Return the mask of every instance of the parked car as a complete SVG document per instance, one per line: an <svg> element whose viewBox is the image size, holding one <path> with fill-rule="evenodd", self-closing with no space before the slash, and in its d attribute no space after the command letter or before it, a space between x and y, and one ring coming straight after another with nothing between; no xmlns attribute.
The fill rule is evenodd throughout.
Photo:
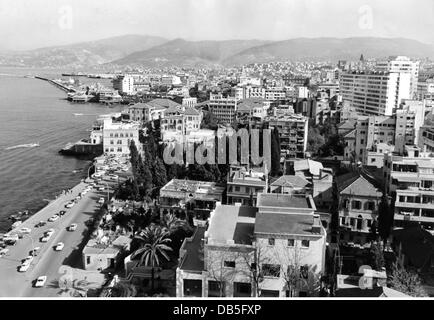
<svg viewBox="0 0 434 320"><path fill-rule="evenodd" d="M30 255L26 257L22 262L24 264L28 263L29 265L33 260L34 259L33 255Z"/></svg>
<svg viewBox="0 0 434 320"><path fill-rule="evenodd" d="M59 215L56 214L54 215L48 219L49 222L53 222L59 219Z"/></svg>
<svg viewBox="0 0 434 320"><path fill-rule="evenodd" d="M34 226L37 228L41 227L46 225L46 222L45 221L41 221L39 222Z"/></svg>
<svg viewBox="0 0 434 320"><path fill-rule="evenodd" d="M29 269L30 265L30 263L25 263L27 264L21 264L23 265L19 266L18 271L21 272L25 272Z"/></svg>
<svg viewBox="0 0 434 320"><path fill-rule="evenodd" d="M68 228L68 231L75 231L77 229L78 225L75 223L71 224Z"/></svg>
<svg viewBox="0 0 434 320"><path fill-rule="evenodd" d="M0 252L0 257L2 257L6 255L9 251L9 249L5 248L3 249L1 249Z"/></svg>
<svg viewBox="0 0 434 320"><path fill-rule="evenodd" d="M103 198L102 196L98 201L99 204L104 204L105 200L104 196Z"/></svg>
<svg viewBox="0 0 434 320"><path fill-rule="evenodd" d="M63 242L59 242L55 247L54 249L55 251L59 251L63 250L64 246L64 243Z"/></svg>
<svg viewBox="0 0 434 320"><path fill-rule="evenodd" d="M37 256L37 253L40 249L40 247L36 247L30 251L29 254L29 255L33 256Z"/></svg>
<svg viewBox="0 0 434 320"><path fill-rule="evenodd" d="M75 202L73 201L69 201L66 205L65 203L65 208L69 208L68 209L72 208L75 204Z"/></svg>
<svg viewBox="0 0 434 320"><path fill-rule="evenodd" d="M61 210L58 215L61 216L65 215L66 213L66 211L65 210Z"/></svg>
<svg viewBox="0 0 434 320"><path fill-rule="evenodd" d="M29 234L31 233L31 229L29 228L23 227L25 228L21 228L19 231L20 233L25 234Z"/></svg>
<svg viewBox="0 0 434 320"><path fill-rule="evenodd" d="M47 276L42 276L38 277L35 283L35 287L43 287L45 285L47 278Z"/></svg>

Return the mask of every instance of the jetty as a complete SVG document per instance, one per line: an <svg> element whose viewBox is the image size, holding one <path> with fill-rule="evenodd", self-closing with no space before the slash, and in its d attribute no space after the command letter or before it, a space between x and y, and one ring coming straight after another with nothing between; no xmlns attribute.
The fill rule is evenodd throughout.
<svg viewBox="0 0 434 320"><path fill-rule="evenodd" d="M36 79L38 79L46 81L50 83L64 91L68 93L75 93L77 92L76 89L69 87L57 81L46 78L39 76L35 76Z"/></svg>

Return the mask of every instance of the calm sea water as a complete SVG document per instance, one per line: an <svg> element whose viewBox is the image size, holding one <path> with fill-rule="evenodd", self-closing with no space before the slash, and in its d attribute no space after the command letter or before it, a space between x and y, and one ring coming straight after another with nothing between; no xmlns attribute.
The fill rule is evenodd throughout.
<svg viewBox="0 0 434 320"><path fill-rule="evenodd" d="M87 167L91 162L61 155L57 153L67 142L75 142L89 135L89 130L97 115L120 111L123 107L110 108L106 106L95 104L73 104L65 100L66 94L62 91L45 81L14 76L12 74L23 75L30 74L44 75L52 78L60 77L61 71L52 71L0 69L0 232L4 232L10 227L11 221L7 219L10 215L26 209L34 213L47 203L46 199L52 199L62 190L73 186L81 180L87 173ZM8 149L16 146L33 143L39 143L41 147L23 147ZM74 116L73 113L82 113L84 116Z"/></svg>

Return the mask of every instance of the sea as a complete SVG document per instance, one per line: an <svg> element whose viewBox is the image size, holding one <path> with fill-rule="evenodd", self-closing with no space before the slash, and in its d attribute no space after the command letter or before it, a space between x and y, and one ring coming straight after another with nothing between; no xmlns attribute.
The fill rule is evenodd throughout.
<svg viewBox="0 0 434 320"><path fill-rule="evenodd" d="M43 80L23 77L27 75L37 75L53 79L67 78L60 76L70 70L0 68L0 232L6 232L10 227L12 223L10 216L24 210L29 210L31 214L35 213L56 197L64 189L71 188L87 175L87 170L92 161L69 156L62 156L57 152L70 142L76 142L83 138L88 138L93 124L98 115L122 111L125 106L111 107L94 103L76 104L67 101L65 92ZM84 83L99 82L110 87L109 79L91 79L80 77L79 82Z"/></svg>

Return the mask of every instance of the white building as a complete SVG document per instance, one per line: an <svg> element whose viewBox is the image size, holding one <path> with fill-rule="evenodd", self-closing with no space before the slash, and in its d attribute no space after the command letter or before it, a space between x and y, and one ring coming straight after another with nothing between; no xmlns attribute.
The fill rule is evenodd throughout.
<svg viewBox="0 0 434 320"><path fill-rule="evenodd" d="M420 61L411 61L408 57L402 56L392 56L387 59L388 60L377 62L376 67L378 71L394 73L407 73L411 75L410 90L410 99L414 99L417 92L419 69Z"/></svg>
<svg viewBox="0 0 434 320"><path fill-rule="evenodd" d="M411 73L389 73L377 72L373 73L355 72L341 73L340 84L340 93L343 97L343 101L346 101L358 112L365 115L392 115L395 109L397 109L403 99L410 99L411 93Z"/></svg>
<svg viewBox="0 0 434 320"><path fill-rule="evenodd" d="M130 145L131 141L134 141L136 146L139 151L141 150L141 145L139 139L139 134L140 124L136 122L117 122L110 119L104 119L103 130L103 145L104 153L111 155L124 156L128 156L130 152Z"/></svg>
<svg viewBox="0 0 434 320"><path fill-rule="evenodd" d="M121 75L123 76L119 76L113 80L113 88L122 94L132 94L135 92L134 89L134 79L132 76L126 75Z"/></svg>

